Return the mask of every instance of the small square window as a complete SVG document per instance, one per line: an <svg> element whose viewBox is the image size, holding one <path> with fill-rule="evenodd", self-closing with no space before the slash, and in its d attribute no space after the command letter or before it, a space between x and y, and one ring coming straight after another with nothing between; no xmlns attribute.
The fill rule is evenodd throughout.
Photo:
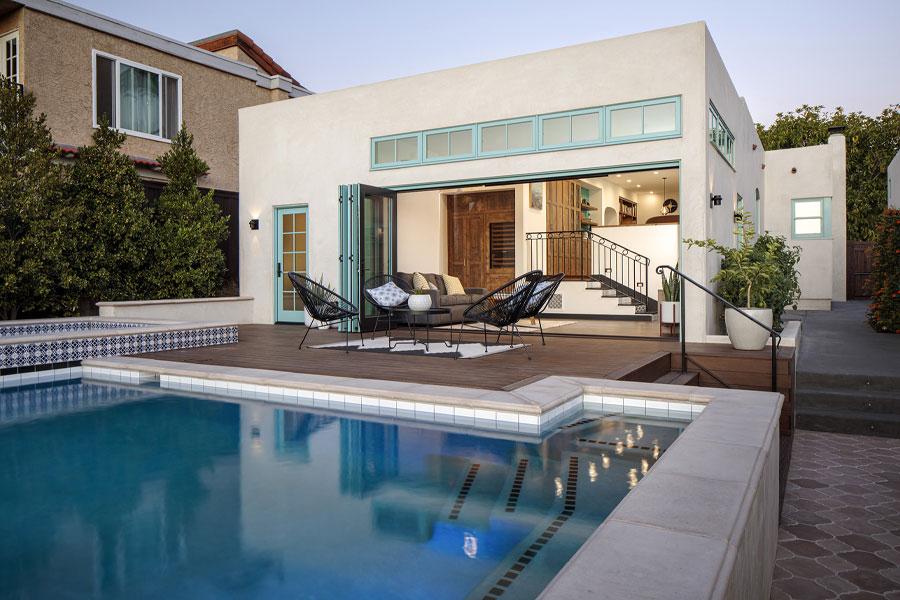
<svg viewBox="0 0 900 600"><path fill-rule="evenodd" d="M792 199L792 239L825 239L830 238L830 197L822 198Z"/></svg>
<svg viewBox="0 0 900 600"><path fill-rule="evenodd" d="M443 158L450 155L450 146L449 133L443 133L427 134L425 140L426 158Z"/></svg>
<svg viewBox="0 0 900 600"><path fill-rule="evenodd" d="M503 151L507 149L506 140L506 125L485 126L482 130L481 150L485 152L494 152Z"/></svg>
<svg viewBox="0 0 900 600"><path fill-rule="evenodd" d="M572 142L585 142L598 140L600 136L599 127L599 113L587 113L573 116L571 125L572 133Z"/></svg>
<svg viewBox="0 0 900 600"><path fill-rule="evenodd" d="M634 108L618 109L610 112L610 137L617 138L641 135L642 131L642 107L636 107Z"/></svg>
<svg viewBox="0 0 900 600"><path fill-rule="evenodd" d="M508 150L532 148L534 144L533 137L533 124L530 120L525 122L515 123L508 125Z"/></svg>
<svg viewBox="0 0 900 600"><path fill-rule="evenodd" d="M465 130L455 131L450 133L450 152L451 156L467 156L472 154L472 131L470 128Z"/></svg>
<svg viewBox="0 0 900 600"><path fill-rule="evenodd" d="M553 146L570 143L571 139L571 133L570 129L571 123L571 118L567 116L563 117L559 117L544 119L542 123L542 145L547 146Z"/></svg>
<svg viewBox="0 0 900 600"><path fill-rule="evenodd" d="M643 133L648 134L670 132L676 130L676 106L674 102L669 103L655 104L644 107L644 122Z"/></svg>
<svg viewBox="0 0 900 600"><path fill-rule="evenodd" d="M388 164L396 162L396 140L384 140L375 142L375 164Z"/></svg>

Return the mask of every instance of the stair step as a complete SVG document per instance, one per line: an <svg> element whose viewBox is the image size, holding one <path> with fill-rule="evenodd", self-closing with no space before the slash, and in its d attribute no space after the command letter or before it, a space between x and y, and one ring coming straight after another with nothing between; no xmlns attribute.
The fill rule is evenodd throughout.
<svg viewBox="0 0 900 600"><path fill-rule="evenodd" d="M886 392L861 388L855 389L847 389L831 388L827 389L798 386L796 393L796 405L798 410L803 409L837 411L849 411L864 414L882 413L887 414L900 414L900 392L896 391Z"/></svg>
<svg viewBox="0 0 900 600"><path fill-rule="evenodd" d="M692 372L670 371L655 380L655 383L678 385L695 386L699 385L699 372Z"/></svg>
<svg viewBox="0 0 900 600"><path fill-rule="evenodd" d="M796 426L801 429L838 433L868 435L891 437L900 437L900 415L885 413L866 412L851 410L830 410L824 409L798 408L796 414Z"/></svg>

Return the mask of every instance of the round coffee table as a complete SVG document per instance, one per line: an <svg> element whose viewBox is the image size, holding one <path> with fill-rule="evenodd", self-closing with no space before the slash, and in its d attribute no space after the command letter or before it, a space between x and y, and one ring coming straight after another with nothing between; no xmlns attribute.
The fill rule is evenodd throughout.
<svg viewBox="0 0 900 600"><path fill-rule="evenodd" d="M415 331L415 327L419 325L424 325L425 333L425 344L426 352L428 351L430 342L430 331L433 327L433 315L449 315L451 311L447 308L433 307L426 310L413 310L408 307L394 308L394 313L405 314L407 317L407 324L413 336L411 340L401 339L395 341L393 346L389 345L389 349L392 349L401 343L411 343L415 346L418 342ZM452 347L452 342L442 340L442 343L448 348Z"/></svg>

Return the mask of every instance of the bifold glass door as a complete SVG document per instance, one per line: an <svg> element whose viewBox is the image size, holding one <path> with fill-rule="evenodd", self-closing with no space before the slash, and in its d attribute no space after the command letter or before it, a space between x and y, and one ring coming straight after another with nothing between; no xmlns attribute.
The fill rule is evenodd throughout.
<svg viewBox="0 0 900 600"><path fill-rule="evenodd" d="M305 313L302 300L294 290L287 273L294 272L306 275L309 269L307 252L308 216L306 207L276 208L276 263L275 267L276 285L276 322L301 323L305 322Z"/></svg>
<svg viewBox="0 0 900 600"><path fill-rule="evenodd" d="M341 294L362 309L360 323L364 330L374 325L374 311L363 300L361 291L368 279L381 274L391 274L395 273L397 248L396 231L397 213L396 208L397 194L391 190L359 184L341 186L340 193Z"/></svg>

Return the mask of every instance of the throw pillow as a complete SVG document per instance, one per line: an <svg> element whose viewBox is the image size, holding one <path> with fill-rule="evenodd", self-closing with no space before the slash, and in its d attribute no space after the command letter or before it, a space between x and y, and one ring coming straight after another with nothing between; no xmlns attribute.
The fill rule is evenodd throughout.
<svg viewBox="0 0 900 600"><path fill-rule="evenodd" d="M527 313L537 309L544 298L542 291L551 286L553 282L547 281L540 281L535 287L526 305L524 312Z"/></svg>
<svg viewBox="0 0 900 600"><path fill-rule="evenodd" d="M379 306L389 308L395 307L400 305L408 300L409 294L405 292L392 281L378 287L368 290L368 294Z"/></svg>
<svg viewBox="0 0 900 600"><path fill-rule="evenodd" d="M414 272L412 280L414 289L419 290L423 290L436 289L436 285L430 284L421 272Z"/></svg>
<svg viewBox="0 0 900 600"><path fill-rule="evenodd" d="M459 278L446 274L442 274L441 276L447 291L447 295L462 295L466 294L465 290Z"/></svg>

